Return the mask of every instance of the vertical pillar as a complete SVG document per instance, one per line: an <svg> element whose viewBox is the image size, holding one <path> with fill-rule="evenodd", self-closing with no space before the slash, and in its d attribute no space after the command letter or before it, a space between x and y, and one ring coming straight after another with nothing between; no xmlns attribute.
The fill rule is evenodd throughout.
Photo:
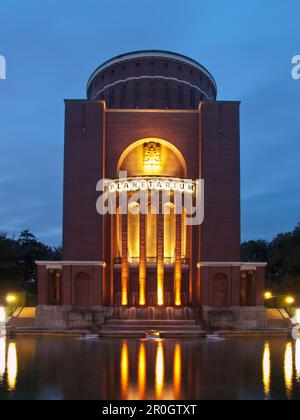
<svg viewBox="0 0 300 420"><path fill-rule="evenodd" d="M179 307L182 303L182 263L181 258L182 226L182 216L181 214L177 215L176 213L176 237L175 256L174 279L174 285L175 305Z"/></svg>
<svg viewBox="0 0 300 420"><path fill-rule="evenodd" d="M160 193L159 205L159 209L157 217L157 305L161 306L164 305L164 215L162 209L162 198Z"/></svg>
<svg viewBox="0 0 300 420"><path fill-rule="evenodd" d="M146 303L146 215L144 214L140 214L140 249L139 272L139 305L144 306Z"/></svg>
<svg viewBox="0 0 300 420"><path fill-rule="evenodd" d="M249 271L248 274L248 303L247 301L248 306L255 306L255 271Z"/></svg>
<svg viewBox="0 0 300 420"><path fill-rule="evenodd" d="M247 280L247 272L245 271L241 271L241 306L246 306L246 298Z"/></svg>
<svg viewBox="0 0 300 420"><path fill-rule="evenodd" d="M55 295L56 305L61 305L61 271L56 271L55 278Z"/></svg>
<svg viewBox="0 0 300 420"><path fill-rule="evenodd" d="M121 281L121 304L124 306L128 305L128 294L129 278L129 274L128 251L128 218L127 220L128 215L126 214L122 216L122 258Z"/></svg>

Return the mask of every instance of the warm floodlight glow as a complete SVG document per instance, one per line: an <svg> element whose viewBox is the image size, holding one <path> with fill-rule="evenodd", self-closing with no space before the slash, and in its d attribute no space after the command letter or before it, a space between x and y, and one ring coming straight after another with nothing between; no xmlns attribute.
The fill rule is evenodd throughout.
<svg viewBox="0 0 300 420"><path fill-rule="evenodd" d="M181 274L181 266L177 264L175 266L175 305L177 306L181 306L182 303L181 298L181 279L182 281Z"/></svg>
<svg viewBox="0 0 300 420"><path fill-rule="evenodd" d="M271 364L270 351L270 347L268 343L265 343L264 351L263 356L263 381L265 397L267 399L271 398L270 397L270 393L271 373Z"/></svg>
<svg viewBox="0 0 300 420"><path fill-rule="evenodd" d="M271 292L267 292L264 294L264 298L267 300L273 299L272 298L273 296Z"/></svg>
<svg viewBox="0 0 300 420"><path fill-rule="evenodd" d="M157 273L157 305L159 306L163 306L164 304L164 270L163 261L161 261L161 257L158 262Z"/></svg>
<svg viewBox="0 0 300 420"><path fill-rule="evenodd" d="M12 295L8 295L6 298L7 303L14 303L16 300L16 296Z"/></svg>
<svg viewBox="0 0 300 420"><path fill-rule="evenodd" d="M145 306L146 302L146 265L144 264L140 264L139 284L139 305L141 306Z"/></svg>
<svg viewBox="0 0 300 420"><path fill-rule="evenodd" d="M144 166L146 170L156 170L160 169L161 165L161 147L160 143L159 143L152 141L151 142L145 143L144 146Z"/></svg>
<svg viewBox="0 0 300 420"><path fill-rule="evenodd" d="M286 390L288 397L290 397L293 387L293 351L292 344L290 341L286 346L285 356L284 363L284 374L285 380Z"/></svg>
<svg viewBox="0 0 300 420"><path fill-rule="evenodd" d="M181 386L182 376L181 378L182 373L181 356L181 346L178 342L175 346L174 355L173 376L173 381L175 397L178 400L180 400L181 390Z"/></svg>
<svg viewBox="0 0 300 420"><path fill-rule="evenodd" d="M4 337L0 337L0 380L2 380L5 373L6 363L6 338Z"/></svg>
<svg viewBox="0 0 300 420"><path fill-rule="evenodd" d="M286 298L286 303L289 304L293 304L295 301L296 300L292 297L290 296Z"/></svg>
<svg viewBox="0 0 300 420"><path fill-rule="evenodd" d="M164 352L162 342L159 342L158 345L156 357L155 372L155 383L156 397L157 399L161 399L164 386L164 375L165 371L164 362Z"/></svg>
<svg viewBox="0 0 300 420"><path fill-rule="evenodd" d="M299 384L300 381L300 339L298 339L296 340L295 349L295 365L297 380Z"/></svg>
<svg viewBox="0 0 300 420"><path fill-rule="evenodd" d="M0 307L0 323L5 323L6 321L6 316L5 309L4 307Z"/></svg>
<svg viewBox="0 0 300 420"><path fill-rule="evenodd" d="M7 361L7 376L8 388L11 392L15 389L16 385L18 368L17 351L16 344L14 343L10 343L8 348Z"/></svg>
<svg viewBox="0 0 300 420"><path fill-rule="evenodd" d="M122 398L127 399L128 394L129 378L129 360L128 347L127 342L123 342L122 346L121 355L121 364L120 368L121 372L121 386Z"/></svg>
<svg viewBox="0 0 300 420"><path fill-rule="evenodd" d="M146 352L145 343L142 342L140 345L138 359L138 392L140 401L145 399L146 385L146 365L147 367L146 358Z"/></svg>

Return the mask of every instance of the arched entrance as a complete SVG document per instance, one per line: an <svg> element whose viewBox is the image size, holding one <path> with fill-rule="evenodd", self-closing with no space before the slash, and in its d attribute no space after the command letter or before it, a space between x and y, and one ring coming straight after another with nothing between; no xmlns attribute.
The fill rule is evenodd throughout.
<svg viewBox="0 0 300 420"><path fill-rule="evenodd" d="M121 291L115 290L116 294L121 293L124 307L137 300L140 306L159 306L172 305L181 306L183 301L182 295L189 295L189 290L183 290L181 283L182 273L182 260L187 258L186 252L187 234L185 213L177 215L174 209L175 192L170 188L168 200L163 202L161 190L157 191L157 201L153 206L153 190L147 192L145 211L144 213L139 202L133 201L136 191L128 193L128 215L121 214L120 207L117 211L115 247L116 251L115 259L121 262L121 267L114 277L122 279L116 281L115 285L121 284ZM122 180L135 181L143 179L147 182L154 182L162 178L166 182L180 182L187 177L187 168L185 160L181 152L172 144L166 140L155 138L146 138L135 142L125 149L120 157L117 167L117 173L121 174ZM133 290L137 283L137 290Z"/></svg>

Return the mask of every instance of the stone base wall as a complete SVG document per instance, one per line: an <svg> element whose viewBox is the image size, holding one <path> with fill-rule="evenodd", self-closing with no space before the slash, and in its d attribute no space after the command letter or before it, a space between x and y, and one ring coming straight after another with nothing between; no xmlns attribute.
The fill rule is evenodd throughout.
<svg viewBox="0 0 300 420"><path fill-rule="evenodd" d="M206 326L212 329L246 330L258 330L267 328L267 314L265 306L249 307L242 307L234 306L221 308L223 307L216 308L208 306L203 306L203 321Z"/></svg>
<svg viewBox="0 0 300 420"><path fill-rule="evenodd" d="M44 329L86 329L101 326L107 316L110 317L110 308L106 308L102 306L85 307L63 306L52 306L40 305L37 307L36 318L36 327Z"/></svg>

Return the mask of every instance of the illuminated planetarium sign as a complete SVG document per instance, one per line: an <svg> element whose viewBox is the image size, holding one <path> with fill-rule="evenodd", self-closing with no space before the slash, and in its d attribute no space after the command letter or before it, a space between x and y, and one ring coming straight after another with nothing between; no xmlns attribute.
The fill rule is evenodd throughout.
<svg viewBox="0 0 300 420"><path fill-rule="evenodd" d="M162 191L177 192L193 194L195 193L195 183L189 180L179 179L173 179L160 177L158 178L142 178L122 179L115 181L107 182L107 191L111 193L120 192L152 191Z"/></svg>

